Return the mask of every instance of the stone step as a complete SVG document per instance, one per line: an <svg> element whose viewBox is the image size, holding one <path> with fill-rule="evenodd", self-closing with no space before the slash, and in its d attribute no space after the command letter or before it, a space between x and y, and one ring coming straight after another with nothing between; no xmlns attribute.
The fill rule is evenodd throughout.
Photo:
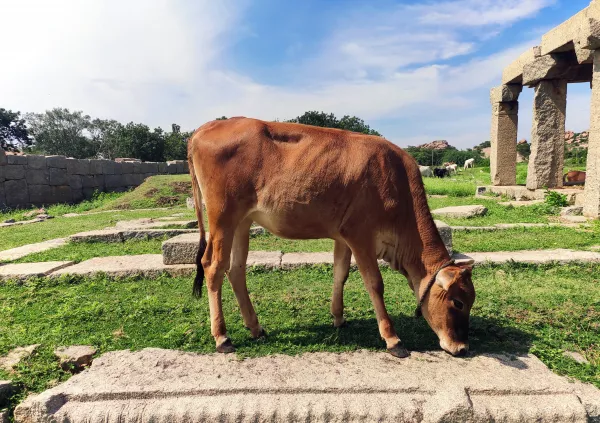
<svg viewBox="0 0 600 423"><path fill-rule="evenodd" d="M151 239L167 237L172 237L183 234L198 234L198 229L129 229L125 230L111 229L104 229L78 233L68 237L69 242L101 242L108 243L121 242L132 239Z"/></svg>
<svg viewBox="0 0 600 423"><path fill-rule="evenodd" d="M37 277L47 276L56 271L72 265L73 261L52 261L50 262L27 263L13 264L0 264L0 280L6 279L15 280L22 280Z"/></svg>
<svg viewBox="0 0 600 423"><path fill-rule="evenodd" d="M386 353L365 351L345 353L306 353L298 356L276 355L239 360L235 355L211 354L206 355L147 347L140 351L113 351L96 358L90 368L63 383L40 394L29 397L15 409L15 422L32 423L52 421L85 422L196 422L203 421L242 422L261 421L278 422L301 421L324 422L489 422L593 422L600 418L600 391L592 385L573 383L553 373L533 355L479 354L466 358L455 358L441 352L413 352L409 358L397 359Z"/></svg>
<svg viewBox="0 0 600 423"><path fill-rule="evenodd" d="M192 264L196 262L196 258L199 246L199 233L193 234L183 234L170 239L163 242L162 247L162 252L164 260L164 264L170 265L181 264ZM435 222L443 241L450 254L452 254L452 228L443 222L435 220ZM264 232L264 228L259 227L251 229L251 233L259 233ZM323 261L325 256L318 258L319 262L328 263L332 262L333 256L331 253L331 261ZM327 253L312 253L315 254L329 254ZM207 240L209 235L207 232Z"/></svg>
<svg viewBox="0 0 600 423"><path fill-rule="evenodd" d="M67 244L67 238L59 238L32 244L28 244L23 246L7 250L0 251L0 261L7 261L16 260L30 254L41 252L60 247Z"/></svg>

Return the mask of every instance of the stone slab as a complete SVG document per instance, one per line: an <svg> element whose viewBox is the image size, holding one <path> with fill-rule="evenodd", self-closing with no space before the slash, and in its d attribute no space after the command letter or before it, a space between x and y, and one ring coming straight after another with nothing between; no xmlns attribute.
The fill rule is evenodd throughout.
<svg viewBox="0 0 600 423"><path fill-rule="evenodd" d="M509 65L503 70L502 79L502 84L517 84L522 82L523 73L523 69L526 64L531 62L541 55L541 50L539 46L537 46L527 50L523 53Z"/></svg>
<svg viewBox="0 0 600 423"><path fill-rule="evenodd" d="M557 249L553 250L526 250L510 252L480 252L461 254L455 254L454 257L457 261L466 258L471 258L477 263L483 263L487 262L497 264L513 261L522 263L541 264L545 264L558 263L562 264L572 262L600 262L600 253L589 251L579 251L564 249Z"/></svg>
<svg viewBox="0 0 600 423"><path fill-rule="evenodd" d="M483 216L487 213L487 208L482 205L466 205L462 206L456 206L448 207L432 210L431 214L452 218L470 218L474 217Z"/></svg>
<svg viewBox="0 0 600 423"><path fill-rule="evenodd" d="M95 360L89 369L38 395L29 397L15 409L15 422L32 423L52 421L87 422L195 422L199 421L242 422L279 422L300 421L323 422L490 422L589 422L598 417L598 388L572 382L553 373L533 355L482 354L468 359L454 358L440 352L413 352L409 358L398 360L385 353L362 351L347 353L308 353L297 356L274 355L260 358L240 359L232 355L200 354L152 348L135 352L123 351L108 352Z"/></svg>
<svg viewBox="0 0 600 423"><path fill-rule="evenodd" d="M97 351L96 347L85 345L74 345L72 346L55 348L54 354L59 359L61 368L66 371L71 371L75 372L83 370L83 368L90 366L93 360L93 356Z"/></svg>
<svg viewBox="0 0 600 423"><path fill-rule="evenodd" d="M107 242L105 243L121 242L123 241L120 230L96 230L83 232L72 235L68 238L70 242Z"/></svg>
<svg viewBox="0 0 600 423"><path fill-rule="evenodd" d="M46 276L58 270L72 265L73 261L54 261L50 262L31 263L7 264L0 265L0 280L5 279L16 279L20 280L29 278Z"/></svg>
<svg viewBox="0 0 600 423"><path fill-rule="evenodd" d="M516 201L500 202L497 204L505 206L519 207L530 206L538 204L543 204L545 200L530 200L518 201L514 200Z"/></svg>
<svg viewBox="0 0 600 423"><path fill-rule="evenodd" d="M563 51L574 48L569 45L581 35L581 31L584 27L584 23L591 11L589 7L584 9L572 17L546 33L542 37L540 49L541 54L545 55L551 53Z"/></svg>
<svg viewBox="0 0 600 423"><path fill-rule="evenodd" d="M333 252L325 252L307 253L301 252L299 253L287 253L282 255L281 262L281 267L285 269L292 269L300 267L309 265L328 264L333 264L334 258Z"/></svg>
<svg viewBox="0 0 600 423"><path fill-rule="evenodd" d="M521 185L514 185L512 186L487 186L477 187L478 191L492 193L498 195L502 195L514 200L522 201L533 200L544 200L546 195L544 189L531 190ZM570 188L556 188L549 191L555 191L566 196L569 204L577 204L584 195L584 191L580 189Z"/></svg>
<svg viewBox="0 0 600 423"><path fill-rule="evenodd" d="M197 220L181 220L171 221L167 222L156 219L150 218L144 219L139 219L128 221L119 221L116 223L115 228L120 229L141 229L160 228L166 226L180 226L183 228L197 228Z"/></svg>
<svg viewBox="0 0 600 423"><path fill-rule="evenodd" d="M108 243L121 242L132 239L152 239L177 236L182 234L193 233L198 233L197 229L141 229L123 230L106 229L83 232L72 235L68 238L70 242L101 242Z"/></svg>
<svg viewBox="0 0 600 423"><path fill-rule="evenodd" d="M8 352L6 356L0 357L0 369L10 372L23 360L29 357L39 348L40 344L36 344L23 347L19 347L15 348Z"/></svg>
<svg viewBox="0 0 600 423"><path fill-rule="evenodd" d="M60 247L67 244L67 238L59 238L38 243L30 244L8 250L0 251L0 261L7 261L16 260L20 258L24 257L30 254L41 252Z"/></svg>
<svg viewBox="0 0 600 423"><path fill-rule="evenodd" d="M155 277L163 273L167 273L176 276L187 276L193 274L195 267L194 265L179 265L171 266L163 264L163 260L161 254L148 254L144 255L118 256L94 258L66 268L55 271L49 276L59 276L68 274L73 275L91 276L98 274L104 274L108 276L117 278L134 276Z"/></svg>

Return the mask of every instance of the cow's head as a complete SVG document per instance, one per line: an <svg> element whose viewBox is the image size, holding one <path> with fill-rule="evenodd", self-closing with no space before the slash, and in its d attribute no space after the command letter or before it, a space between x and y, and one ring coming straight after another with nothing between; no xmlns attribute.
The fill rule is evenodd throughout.
<svg viewBox="0 0 600 423"><path fill-rule="evenodd" d="M424 299L421 310L423 315L439 339L441 348L454 356L465 355L469 348L468 338L469 326L469 315L475 299L475 291L471 278L472 268L471 263L449 266L439 271L429 292Z"/></svg>

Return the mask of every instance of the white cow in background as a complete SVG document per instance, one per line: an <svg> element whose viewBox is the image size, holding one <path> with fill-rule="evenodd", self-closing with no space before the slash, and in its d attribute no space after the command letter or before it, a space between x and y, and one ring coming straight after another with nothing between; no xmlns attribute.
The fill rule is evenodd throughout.
<svg viewBox="0 0 600 423"><path fill-rule="evenodd" d="M472 168L474 167L474 163L475 159L473 158L466 160L464 164L464 168L465 170L470 167Z"/></svg>
<svg viewBox="0 0 600 423"><path fill-rule="evenodd" d="M424 177L433 177L433 172L430 166L419 166L420 172L423 178Z"/></svg>
<svg viewBox="0 0 600 423"><path fill-rule="evenodd" d="M453 174L452 173L456 174L457 172L457 164L453 164L449 165L445 168L447 169L449 174Z"/></svg>

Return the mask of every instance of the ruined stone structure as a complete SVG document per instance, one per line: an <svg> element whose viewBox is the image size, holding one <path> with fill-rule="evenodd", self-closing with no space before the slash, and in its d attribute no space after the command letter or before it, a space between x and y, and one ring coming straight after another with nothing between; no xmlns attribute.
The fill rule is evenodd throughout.
<svg viewBox="0 0 600 423"><path fill-rule="evenodd" d="M534 89L533 120L531 138L531 150L526 187L530 190L545 188L561 188L564 163L565 121L568 83L590 83L592 88L591 118L587 165L587 175L584 197L584 215L591 217L600 218L600 0L594 0L589 6L542 37L541 45L528 50L503 70L502 85L491 90L492 115L491 136L491 170L492 184L498 186L516 185L516 151L518 120L518 99L524 85Z"/></svg>
<svg viewBox="0 0 600 423"><path fill-rule="evenodd" d="M154 162L139 162L67 158L63 156L15 155L8 155L0 148L0 208L13 208L77 202L91 197L94 191L123 191L140 185L147 177L160 174L183 174L188 173L187 161L173 161L164 163Z"/></svg>

